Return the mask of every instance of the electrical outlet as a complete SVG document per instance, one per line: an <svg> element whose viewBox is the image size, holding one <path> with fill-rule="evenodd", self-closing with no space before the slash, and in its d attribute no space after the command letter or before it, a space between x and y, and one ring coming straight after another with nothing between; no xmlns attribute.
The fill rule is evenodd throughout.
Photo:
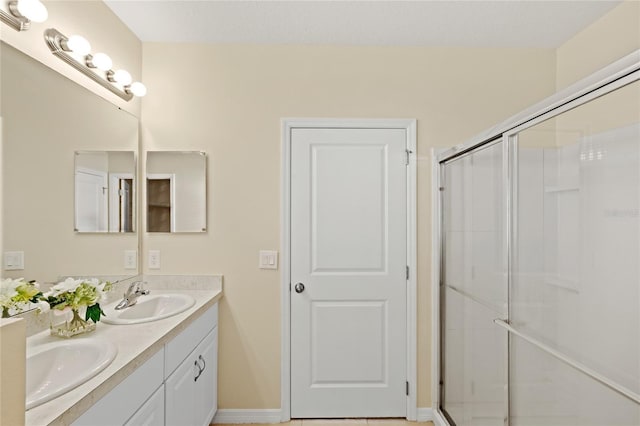
<svg viewBox="0 0 640 426"><path fill-rule="evenodd" d="M160 269L160 251L158 250L149 250L148 263L149 270L150 269Z"/></svg>
<svg viewBox="0 0 640 426"><path fill-rule="evenodd" d="M137 251L135 250L125 250L124 253L124 269L137 269Z"/></svg>
<svg viewBox="0 0 640 426"><path fill-rule="evenodd" d="M24 270L24 251L14 251L12 252L4 252L4 270Z"/></svg>

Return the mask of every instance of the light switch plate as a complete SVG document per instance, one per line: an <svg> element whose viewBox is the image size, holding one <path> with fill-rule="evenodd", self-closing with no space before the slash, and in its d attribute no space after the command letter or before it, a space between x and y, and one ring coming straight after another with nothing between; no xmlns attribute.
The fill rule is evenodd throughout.
<svg viewBox="0 0 640 426"><path fill-rule="evenodd" d="M260 250L259 255L259 269L278 269L278 252L271 250Z"/></svg>
<svg viewBox="0 0 640 426"><path fill-rule="evenodd" d="M24 270L24 251L12 251L10 252L4 252L4 270Z"/></svg>
<svg viewBox="0 0 640 426"><path fill-rule="evenodd" d="M135 250L125 250L124 253L124 269L137 269L137 251Z"/></svg>
<svg viewBox="0 0 640 426"><path fill-rule="evenodd" d="M160 269L160 251L158 250L149 250L148 263L149 270L150 269Z"/></svg>

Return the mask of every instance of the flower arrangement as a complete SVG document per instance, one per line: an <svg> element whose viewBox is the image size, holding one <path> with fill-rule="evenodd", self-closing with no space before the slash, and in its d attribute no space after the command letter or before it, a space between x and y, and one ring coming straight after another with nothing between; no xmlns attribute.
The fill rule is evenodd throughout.
<svg viewBox="0 0 640 426"><path fill-rule="evenodd" d="M17 314L22 312L29 307L32 302L41 312L45 312L49 310L49 304L42 300L42 293L39 288L39 284L34 281L26 281L22 278L14 279L9 278L0 280L0 306L2 310L2 318L10 317L10 314Z"/></svg>
<svg viewBox="0 0 640 426"><path fill-rule="evenodd" d="M97 278L89 279L79 279L67 278L66 280L53 286L50 291L44 294L43 297L48 303L51 309L58 310L62 310L69 308L76 313L81 307L86 307L85 321L91 320L96 324L104 313L101 308L99 302L105 298L105 294L111 289L111 282L100 282Z"/></svg>
<svg viewBox="0 0 640 426"><path fill-rule="evenodd" d="M51 333L63 337L68 337L95 329L95 325L104 313L100 306L99 302L104 300L106 292L110 291L112 284L108 282L101 282L97 279L77 279L69 278L56 284L47 292L43 294L40 290L38 282L32 281L27 282L23 279L4 279L0 281L0 306L2 310L2 318L22 312L29 307L35 307L41 312L46 312L53 308L54 312L64 312L65 317L69 311L73 314L71 319L55 326L51 324ZM86 308L84 320L80 315L80 309ZM90 319L94 324L89 323Z"/></svg>

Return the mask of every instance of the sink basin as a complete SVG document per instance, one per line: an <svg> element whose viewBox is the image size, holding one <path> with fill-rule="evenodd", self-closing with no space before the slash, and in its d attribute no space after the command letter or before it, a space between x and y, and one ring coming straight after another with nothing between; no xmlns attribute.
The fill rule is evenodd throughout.
<svg viewBox="0 0 640 426"><path fill-rule="evenodd" d="M37 346L32 349L27 349L26 372L26 409L32 408L48 401L78 386L99 373L111 363L117 354L117 348L112 343L94 338L85 338L83 339L49 343Z"/></svg>
<svg viewBox="0 0 640 426"><path fill-rule="evenodd" d="M118 302L113 303L104 307L105 316L101 317L101 321L111 324L135 324L154 321L166 318L182 312L190 308L195 302L192 296L182 294L154 294L140 296L136 304L130 307L120 310L114 309Z"/></svg>

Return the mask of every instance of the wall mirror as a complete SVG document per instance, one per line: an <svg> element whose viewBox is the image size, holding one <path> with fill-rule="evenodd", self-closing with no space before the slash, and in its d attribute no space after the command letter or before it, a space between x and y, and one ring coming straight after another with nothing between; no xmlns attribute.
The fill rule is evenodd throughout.
<svg viewBox="0 0 640 426"><path fill-rule="evenodd" d="M202 152L151 151L146 154L146 192L147 196L146 223L148 232L206 232L206 154Z"/></svg>
<svg viewBox="0 0 640 426"><path fill-rule="evenodd" d="M135 232L135 198L137 194L135 190L135 153L131 151L75 151L74 175L75 185L75 232Z"/></svg>
<svg viewBox="0 0 640 426"><path fill-rule="evenodd" d="M126 173L135 174L135 154L138 150L138 122L137 118L5 43L0 44L0 115L2 119L2 189L3 221L1 233L3 251L18 251L24 253L24 268L14 270L2 269L2 277L22 278L44 282L53 282L66 275L81 276L123 277L137 274L139 269L125 269L124 250L138 250L139 242L137 232L89 233L76 232L74 174L76 157L88 160L88 155L77 156L76 152L104 152L111 164L111 153L118 151L129 165ZM136 231L136 202L132 201L130 222L123 221L130 231Z"/></svg>

